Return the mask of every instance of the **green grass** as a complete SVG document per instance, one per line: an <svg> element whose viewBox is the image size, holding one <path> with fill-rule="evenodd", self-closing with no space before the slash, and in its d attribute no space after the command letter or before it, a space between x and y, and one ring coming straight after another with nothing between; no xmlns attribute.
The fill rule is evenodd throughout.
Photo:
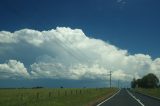
<svg viewBox="0 0 160 106"><path fill-rule="evenodd" d="M0 106L87 106L92 105L96 102L93 101L101 100L112 94L118 90L115 88L110 88L112 89L106 88L97 89L92 88L76 89L66 88L60 89L56 88L58 89L0 89Z"/></svg>
<svg viewBox="0 0 160 106"><path fill-rule="evenodd" d="M160 98L160 88L150 89L136 88L135 90L142 93L156 97Z"/></svg>

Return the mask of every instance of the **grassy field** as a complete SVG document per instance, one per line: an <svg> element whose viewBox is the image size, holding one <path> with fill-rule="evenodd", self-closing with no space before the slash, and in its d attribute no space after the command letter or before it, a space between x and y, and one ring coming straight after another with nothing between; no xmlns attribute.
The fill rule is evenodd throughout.
<svg viewBox="0 0 160 106"><path fill-rule="evenodd" d="M137 88L135 90L142 93L156 97L160 98L160 88L151 89L147 89Z"/></svg>
<svg viewBox="0 0 160 106"><path fill-rule="evenodd" d="M112 95L113 93L117 91L117 89L115 88L94 88L72 89L71 88L67 89L67 88L60 89L56 88L58 89L0 89L0 106L88 106L92 105L96 102L102 100L108 96Z"/></svg>

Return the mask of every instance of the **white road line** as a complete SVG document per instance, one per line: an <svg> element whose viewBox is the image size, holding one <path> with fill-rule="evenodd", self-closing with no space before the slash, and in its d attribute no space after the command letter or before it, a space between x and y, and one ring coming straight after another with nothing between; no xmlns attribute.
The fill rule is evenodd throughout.
<svg viewBox="0 0 160 106"><path fill-rule="evenodd" d="M102 102L97 105L98 106L102 105L104 103L112 98L119 93L121 89L119 91L113 95Z"/></svg>
<svg viewBox="0 0 160 106"><path fill-rule="evenodd" d="M140 100L135 97L132 93L127 90L128 94L138 102L141 106L145 106Z"/></svg>

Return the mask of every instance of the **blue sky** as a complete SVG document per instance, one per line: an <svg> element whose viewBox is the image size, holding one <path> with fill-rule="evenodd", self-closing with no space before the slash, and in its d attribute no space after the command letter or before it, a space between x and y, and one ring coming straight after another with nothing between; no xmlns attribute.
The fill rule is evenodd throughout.
<svg viewBox="0 0 160 106"><path fill-rule="evenodd" d="M159 29L160 25L160 15L159 10L160 0L123 0L119 2L116 0L11 0L1 0L0 7L0 11L1 15L0 20L0 30L5 30L14 31L18 29L26 28L30 28L34 29L43 30L54 28L58 26L62 26L74 28L79 28L81 29L90 36L108 41L113 44L121 48L128 49L130 53L143 53L152 55L154 57L159 57L160 51L157 47L159 43L159 39L160 31Z"/></svg>
<svg viewBox="0 0 160 106"><path fill-rule="evenodd" d="M68 27L72 29L76 28L80 29L84 32L86 36L90 38L99 39L112 45L123 50L127 50L127 54L130 55L140 54L149 55L153 60L160 57L160 48L158 48L160 36L160 11L159 13L160 7L160 0L0 0L0 31L7 31L13 33L22 29L27 28L34 30L42 31L45 30L56 29L56 27ZM0 63L3 64L8 60L13 59L22 62L29 71L31 67L30 65L34 63L38 56L52 54L50 53L42 53L43 51L39 52L39 49L35 49L35 47L28 46L24 45L19 47L19 49L15 43L16 51L17 50L21 51L21 55L12 51L11 51L5 55L1 55ZM27 50L32 48L33 51L33 56L32 53L27 57L29 58L24 58L24 54ZM5 44L1 44L1 48L11 47ZM21 49L25 47L29 49ZM30 58L34 56L36 58ZM64 47L64 45L61 46Z"/></svg>

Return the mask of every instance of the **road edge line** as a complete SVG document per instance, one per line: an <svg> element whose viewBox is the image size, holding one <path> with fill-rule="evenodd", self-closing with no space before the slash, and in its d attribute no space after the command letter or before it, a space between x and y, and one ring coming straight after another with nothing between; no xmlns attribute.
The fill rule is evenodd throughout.
<svg viewBox="0 0 160 106"><path fill-rule="evenodd" d="M136 93L146 96L150 98L155 99L159 101L160 101L160 98L156 97L146 94L143 93L138 91L135 91Z"/></svg>
<svg viewBox="0 0 160 106"><path fill-rule="evenodd" d="M135 97L132 93L127 90L126 90L129 95L138 102L141 106L145 106L140 100Z"/></svg>
<svg viewBox="0 0 160 106"><path fill-rule="evenodd" d="M115 96L119 93L121 89L119 89L116 93L105 100L95 106L99 106L106 102Z"/></svg>

